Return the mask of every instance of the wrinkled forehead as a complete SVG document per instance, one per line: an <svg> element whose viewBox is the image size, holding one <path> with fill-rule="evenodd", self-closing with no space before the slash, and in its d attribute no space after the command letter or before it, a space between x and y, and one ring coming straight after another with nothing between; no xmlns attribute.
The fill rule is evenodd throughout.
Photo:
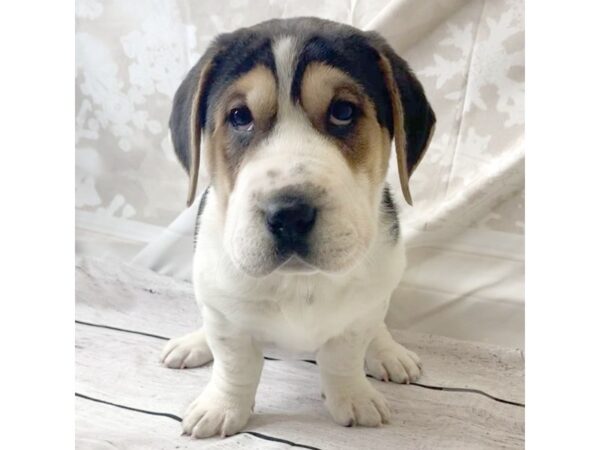
<svg viewBox="0 0 600 450"><path fill-rule="evenodd" d="M288 101L292 104L298 103L302 96L303 78L312 64L319 63L338 69L348 76L372 102L375 107L378 122L392 133L393 127L391 107L384 80L378 64L379 56L376 50L370 45L367 37L353 29L339 24L312 23L309 19L281 22L275 21L264 23L257 27L239 30L221 37L215 44L219 48L213 59L208 84L209 88L200 102L202 128L212 116L212 106L234 82L260 65L266 67L275 80L278 92L279 102Z"/></svg>

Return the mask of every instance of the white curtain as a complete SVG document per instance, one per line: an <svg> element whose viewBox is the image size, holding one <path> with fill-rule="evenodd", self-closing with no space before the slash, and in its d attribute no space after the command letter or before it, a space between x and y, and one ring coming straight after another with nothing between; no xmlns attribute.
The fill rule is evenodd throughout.
<svg viewBox="0 0 600 450"><path fill-rule="evenodd" d="M173 153L167 126L172 96L178 84L215 35L275 17L313 15L380 32L409 63L422 82L439 120L430 149L410 182L415 207L403 207L403 231L407 241L409 269L394 298L388 320L396 326L459 338L523 346L524 122L524 6L522 0L303 0L233 0L222 2L179 0L139 0L128 2L113 0L76 0L76 163L77 251L83 254L114 255L174 276L188 278L190 272L193 226L197 204L184 211L187 180ZM388 178L399 189L393 165Z"/></svg>

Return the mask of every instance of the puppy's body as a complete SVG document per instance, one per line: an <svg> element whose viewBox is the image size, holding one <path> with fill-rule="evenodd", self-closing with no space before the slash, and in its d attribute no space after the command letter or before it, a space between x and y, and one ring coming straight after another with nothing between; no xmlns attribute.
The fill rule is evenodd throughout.
<svg viewBox="0 0 600 450"><path fill-rule="evenodd" d="M219 217L216 199L209 191L205 208L200 218L197 237L197 249L194 260L194 287L200 307L204 307L205 321L212 317L218 321L221 316L227 320L221 325L233 326L250 334L256 340L275 344L290 351L315 352L330 339L354 328L382 322L388 307L391 292L398 285L405 266L405 258L402 240L395 236L393 211L389 211L382 203L379 214L378 233L367 253L357 264L344 273L329 275L317 272L312 274L296 274L275 271L263 278L256 279L237 269L227 256L221 243L223 239L223 224Z"/></svg>
<svg viewBox="0 0 600 450"><path fill-rule="evenodd" d="M215 358L211 380L200 397L190 406L182 424L185 432L196 437L235 433L244 427L250 415L262 367L262 344L269 342L294 351L315 352L327 406L335 421L344 425L378 426L391 416L384 400L366 379L364 370L380 379L409 383L421 373L418 356L393 341L383 322L391 296L406 266L396 203L385 183L392 137L396 143L398 169L405 198L410 203L408 179L426 150L435 119L421 87L406 65L378 35L318 19L297 19L272 21L218 37L197 65L192 69L177 92L170 124L176 153L191 177L189 202L194 198L202 143L202 164L209 169L211 185L201 200L193 274L196 297L203 311L204 329L168 343L162 357L168 367L193 367Z"/></svg>

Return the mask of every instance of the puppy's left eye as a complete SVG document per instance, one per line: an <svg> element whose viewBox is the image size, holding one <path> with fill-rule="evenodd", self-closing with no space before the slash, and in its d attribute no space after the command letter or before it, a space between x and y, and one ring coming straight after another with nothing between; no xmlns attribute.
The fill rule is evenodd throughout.
<svg viewBox="0 0 600 450"><path fill-rule="evenodd" d="M351 124L355 118L356 114L356 109L355 105L347 101L341 100L335 100L331 105L329 111L329 122L336 126L347 126Z"/></svg>

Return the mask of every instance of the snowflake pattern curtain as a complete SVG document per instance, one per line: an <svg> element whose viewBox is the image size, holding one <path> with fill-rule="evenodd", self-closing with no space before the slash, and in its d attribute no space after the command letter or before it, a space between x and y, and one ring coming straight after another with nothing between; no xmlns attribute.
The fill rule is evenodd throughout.
<svg viewBox="0 0 600 450"><path fill-rule="evenodd" d="M270 18L315 15L380 32L411 65L424 86L439 119L431 147L410 183L415 207L403 207L403 229L407 242L410 268L395 297L389 320L400 326L457 337L518 345L522 341L523 305L524 16L521 0L369 0L328 1L240 0L219 3L172 0L124 2L105 0L76 0L76 201L79 250L86 251L85 241L94 238L116 249L131 248L131 254L144 247L134 262L180 277L190 277L191 245L195 208L184 211L187 181L173 154L167 125L172 97L181 79L215 35ZM393 164L388 179L399 190Z"/></svg>

